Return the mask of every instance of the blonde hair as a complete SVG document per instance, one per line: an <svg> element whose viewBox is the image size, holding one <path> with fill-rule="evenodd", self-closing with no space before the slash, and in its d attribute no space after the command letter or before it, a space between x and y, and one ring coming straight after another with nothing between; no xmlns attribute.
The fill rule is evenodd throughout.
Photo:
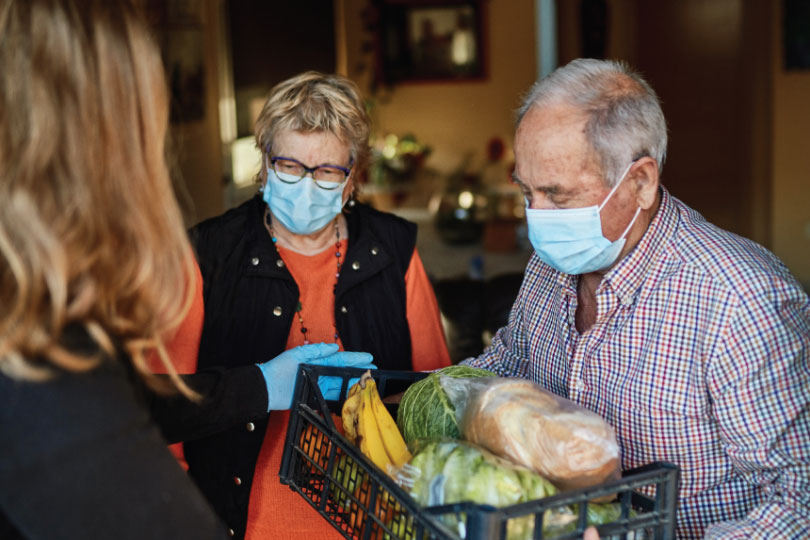
<svg viewBox="0 0 810 540"><path fill-rule="evenodd" d="M82 325L103 352L112 355L119 346L128 354L137 370L149 380L145 356L157 352L178 388L193 396L176 375L161 340L180 325L191 304L193 262L181 215L172 191L164 155L168 103L160 55L134 5L129 1L91 0L0 0L0 205L0 370L12 378L45 379L55 367L73 371L88 370L99 363L101 355L79 351L64 342L66 325Z"/></svg>
<svg viewBox="0 0 810 540"><path fill-rule="evenodd" d="M254 131L257 147L262 153L271 153L276 135L286 131L320 131L332 134L349 145L354 169L361 170L365 167L369 150L368 145L370 122L357 86L353 81L339 75L328 75L313 71L307 71L282 82L272 89L256 122ZM266 170L262 166L257 179L261 183L266 182Z"/></svg>

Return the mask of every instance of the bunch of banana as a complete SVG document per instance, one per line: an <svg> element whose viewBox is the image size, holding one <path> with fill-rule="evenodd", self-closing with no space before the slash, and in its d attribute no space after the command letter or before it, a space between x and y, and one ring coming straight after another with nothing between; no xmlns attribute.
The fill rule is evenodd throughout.
<svg viewBox="0 0 810 540"><path fill-rule="evenodd" d="M344 432L347 438L357 446L372 462L392 477L397 470L410 460L411 456L394 420L383 404L370 371L367 371L356 384L351 387L342 409L342 417Z"/></svg>

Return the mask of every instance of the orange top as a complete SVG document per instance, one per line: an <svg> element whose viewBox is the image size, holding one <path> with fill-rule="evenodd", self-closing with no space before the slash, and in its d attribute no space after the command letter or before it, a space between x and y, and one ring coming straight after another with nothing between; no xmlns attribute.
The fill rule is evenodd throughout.
<svg viewBox="0 0 810 540"><path fill-rule="evenodd" d="M194 276L195 284L193 301L188 313L171 340L167 341L166 346L167 353L173 364L178 374L190 374L195 372L197 368L197 360L204 318L203 283L201 272L195 257L194 262ZM189 469L184 457L182 443L178 443L168 446L184 469ZM156 373L165 373L166 369L154 353L148 360L149 367Z"/></svg>
<svg viewBox="0 0 810 540"><path fill-rule="evenodd" d="M246 536L246 540L277 539L337 539L344 538L299 495L280 483L278 478L289 417L289 411L273 412L256 466L250 497ZM313 256L304 255L279 247L279 252L299 287L302 309L300 313L310 342L334 342L334 294L324 294L325 289L330 291L335 282L336 264L335 249L328 249ZM437 301L418 253L414 251L406 276L406 307L412 345L412 364L415 371L432 370L451 365L441 324ZM295 316L287 342L287 349L304 344L300 321ZM348 250L345 239L341 248L342 254ZM342 351L343 346L338 339Z"/></svg>

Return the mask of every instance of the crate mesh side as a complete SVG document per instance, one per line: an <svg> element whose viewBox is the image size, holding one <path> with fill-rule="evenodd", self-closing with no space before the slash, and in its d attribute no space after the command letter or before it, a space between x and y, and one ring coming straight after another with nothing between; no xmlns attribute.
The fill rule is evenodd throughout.
<svg viewBox="0 0 810 540"><path fill-rule="evenodd" d="M300 436L296 438L298 444L294 449L292 482L302 496L310 502L328 520L348 538L378 540L410 540L438 538L429 534L413 515L405 511L393 495L381 485L373 481L366 472L365 465L357 462L331 441L328 436L316 425L302 418Z"/></svg>
<svg viewBox="0 0 810 540"><path fill-rule="evenodd" d="M307 376L298 387L294 407L296 417L295 432L288 433L285 455L290 454L289 467L282 466L291 487L296 490L349 540L455 540L466 535L469 540L496 538L507 540L543 538L560 540L581 539L586 520L576 518L566 530L546 530L545 524L552 523L556 506L572 505L583 513L588 511L587 501L608 494L616 496L621 506L619 514L608 524L601 527L603 540L674 539L674 515L677 498L677 469L671 465L655 464L633 471L618 484L597 488L586 495L575 493L484 511L482 506L471 503L455 503L445 507L415 508L409 498L397 499L390 490L396 488L392 482L337 433L327 410L315 394L315 382L322 370L332 377L338 374L335 368L306 368ZM384 388L388 377L399 382L416 374L406 372L382 372L378 386ZM339 374L346 380L358 376L357 370ZM534 527L535 523L542 523L544 527Z"/></svg>

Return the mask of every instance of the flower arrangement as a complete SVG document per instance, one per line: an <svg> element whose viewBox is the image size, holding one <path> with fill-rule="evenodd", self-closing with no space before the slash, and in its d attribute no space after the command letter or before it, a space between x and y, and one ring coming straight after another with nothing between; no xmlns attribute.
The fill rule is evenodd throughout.
<svg viewBox="0 0 810 540"><path fill-rule="evenodd" d="M418 141L414 134L406 134L400 137L394 134L388 134L373 141L371 148L371 161L369 174L371 183L380 186L386 186L405 183L411 180L415 172L422 167L426 158L431 152L430 147Z"/></svg>

